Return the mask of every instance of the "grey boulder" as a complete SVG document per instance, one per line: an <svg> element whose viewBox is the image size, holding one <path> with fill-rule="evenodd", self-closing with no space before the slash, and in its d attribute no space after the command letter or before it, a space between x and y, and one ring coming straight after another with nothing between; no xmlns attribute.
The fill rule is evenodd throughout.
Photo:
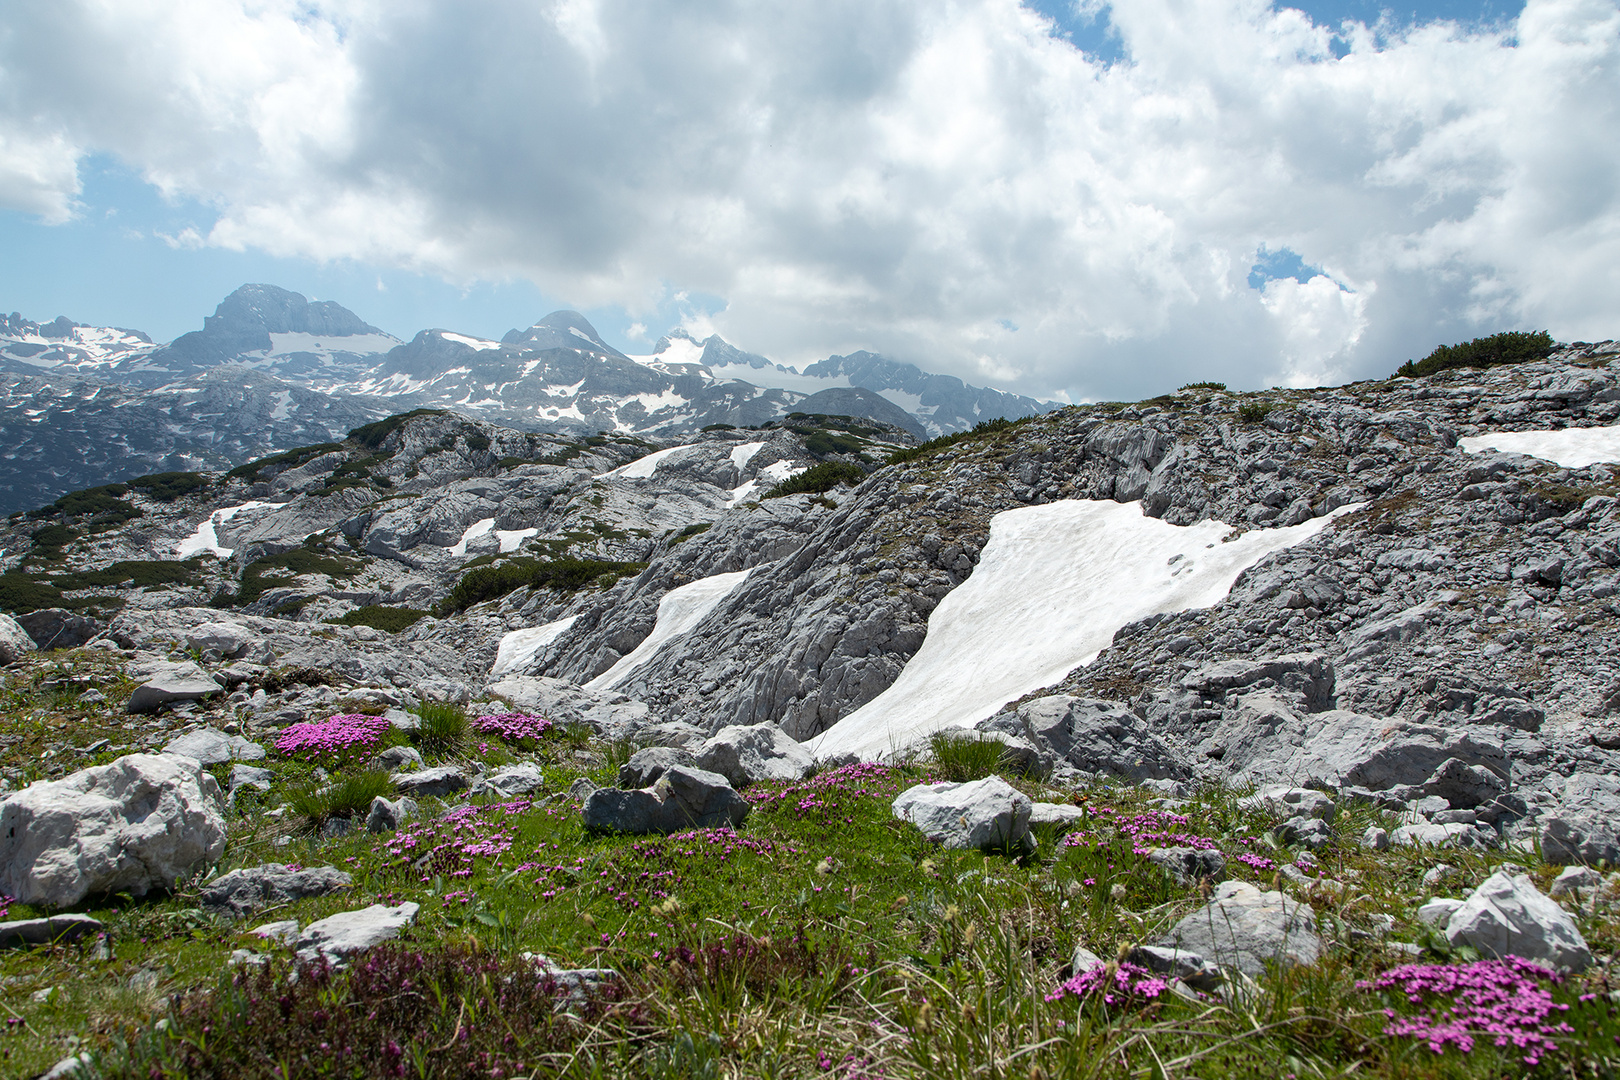
<svg viewBox="0 0 1620 1080"><path fill-rule="evenodd" d="M507 799L541 790L546 785L542 770L535 764L525 762L505 767L478 779L471 786L468 793L470 797L493 796Z"/></svg>
<svg viewBox="0 0 1620 1080"><path fill-rule="evenodd" d="M392 772L401 772L424 768L424 762L420 752L413 747L407 746L396 746L386 748L377 754L373 760L373 767L379 769Z"/></svg>
<svg viewBox="0 0 1620 1080"><path fill-rule="evenodd" d="M1184 918L1155 944L1169 946L1204 957L1223 967L1235 968L1248 976L1262 975L1268 962L1286 966L1314 963L1321 954L1322 944L1310 906L1293 900L1279 891L1263 891L1244 881L1227 881L1217 886L1210 904Z"/></svg>
<svg viewBox="0 0 1620 1080"><path fill-rule="evenodd" d="M221 791L216 781L193 759L168 755L134 754L71 774L60 781L36 783L0 802L0 891L23 903L55 907L74 905L91 893L123 891L139 896L156 889L166 889L222 855L226 841Z"/></svg>
<svg viewBox="0 0 1620 1080"><path fill-rule="evenodd" d="M671 768L677 766L694 767L695 763L691 755L685 751L670 747L652 747L635 752L620 768L618 778L619 788L629 790L649 787Z"/></svg>
<svg viewBox="0 0 1620 1080"><path fill-rule="evenodd" d="M11 665L27 655L36 652L38 647L34 640L22 626L11 615L0 614L0 665Z"/></svg>
<svg viewBox="0 0 1620 1080"><path fill-rule="evenodd" d="M1191 885L1204 878L1219 878L1224 875L1226 864L1225 858L1220 851L1177 846L1150 849L1147 855L1150 862L1168 872L1180 885Z"/></svg>
<svg viewBox="0 0 1620 1080"><path fill-rule="evenodd" d="M1178 979L1194 989L1207 992L1215 990L1224 979L1219 967L1198 954L1170 947L1148 945L1133 947L1123 959L1155 973Z"/></svg>
<svg viewBox="0 0 1620 1080"><path fill-rule="evenodd" d="M1244 810L1285 818L1302 816L1333 822L1337 810L1332 796L1314 789L1281 785L1270 785L1259 789L1251 795L1239 800L1239 807Z"/></svg>
<svg viewBox="0 0 1620 1080"><path fill-rule="evenodd" d="M1543 817L1541 824L1541 851L1544 861L1556 865L1608 863L1612 865L1620 862L1620 781L1613 776L1583 773L1565 779L1559 807L1555 812Z"/></svg>
<svg viewBox="0 0 1620 1080"><path fill-rule="evenodd" d="M1015 711L1029 742L1087 773L1112 775L1132 780L1182 778L1190 773L1178 754L1162 739L1150 731L1144 720L1123 703L1053 694L1025 703Z"/></svg>
<svg viewBox="0 0 1620 1080"><path fill-rule="evenodd" d="M371 804L366 821L366 829L373 834L379 834L397 831L403 824L417 816L419 807L415 800L404 796L396 800L389 800L381 796L375 796Z"/></svg>
<svg viewBox="0 0 1620 1080"><path fill-rule="evenodd" d="M353 954L365 951L394 938L406 927L413 923L420 906L412 902L405 902L395 906L375 904L363 909L337 914L311 924L302 931L294 946L300 960L309 961L321 959L338 965Z"/></svg>
<svg viewBox="0 0 1620 1080"><path fill-rule="evenodd" d="M69 943L102 931L105 927L97 920L84 914L64 914L50 917L0 922L0 948L14 948L61 943Z"/></svg>
<svg viewBox="0 0 1620 1080"><path fill-rule="evenodd" d="M156 712L164 706L183 702L201 700L221 692L222 686L194 662L159 664L145 682L134 691L126 704L126 711L130 713Z"/></svg>
<svg viewBox="0 0 1620 1080"><path fill-rule="evenodd" d="M16 620L41 650L74 648L89 642L106 628L96 620L62 608L40 609L17 617Z"/></svg>
<svg viewBox="0 0 1620 1080"><path fill-rule="evenodd" d="M408 773L394 774L391 778L397 791L415 798L432 797L442 797L467 790L470 784L469 778L460 768L453 766L441 766Z"/></svg>
<svg viewBox="0 0 1620 1080"><path fill-rule="evenodd" d="M996 775L979 780L962 783L940 783L916 785L901 793L892 803L892 815L916 826L931 840L949 849L1013 848L1022 844L1028 831L1032 805L1028 797Z"/></svg>
<svg viewBox="0 0 1620 1080"><path fill-rule="evenodd" d="M742 824L751 808L722 775L681 765L674 765L665 770L650 787L629 790L608 788L593 791L583 804L583 820L587 829L632 834L671 833L698 828L736 827Z"/></svg>
<svg viewBox="0 0 1620 1080"><path fill-rule="evenodd" d="M234 760L247 761L263 760L267 753L262 746L239 735L229 735L211 728L203 728L185 733L168 742L163 748L164 753L190 757L205 765L223 764Z"/></svg>
<svg viewBox="0 0 1620 1080"><path fill-rule="evenodd" d="M201 891L201 905L206 908L220 909L238 918L266 906L290 902L309 896L321 895L352 886L353 880L350 874L329 866L296 869L274 863L231 871L209 882Z"/></svg>
<svg viewBox="0 0 1620 1080"><path fill-rule="evenodd" d="M230 791L235 792L239 787L248 786L267 791L271 786L274 774L268 769L242 764L235 764L232 769L229 785Z"/></svg>
<svg viewBox="0 0 1620 1080"><path fill-rule="evenodd" d="M1570 916L1554 901L1540 892L1528 875L1515 875L1501 870L1483 882L1449 918L1444 933L1453 944L1467 944L1487 955L1498 957L1512 955L1534 961L1545 961L1560 969L1582 971L1593 962L1590 950Z"/></svg>
<svg viewBox="0 0 1620 1080"><path fill-rule="evenodd" d="M737 789L755 782L770 780L792 781L804 778L815 770L815 762L809 750L775 724L764 723L751 726L726 726L699 746L694 753L695 763L699 768L724 775Z"/></svg>

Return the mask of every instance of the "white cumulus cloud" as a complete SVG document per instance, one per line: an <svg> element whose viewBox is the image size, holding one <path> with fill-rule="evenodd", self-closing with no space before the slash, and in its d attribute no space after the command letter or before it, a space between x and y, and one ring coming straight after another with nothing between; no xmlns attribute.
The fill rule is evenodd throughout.
<svg viewBox="0 0 1620 1080"><path fill-rule="evenodd" d="M1620 333L1612 302L1620 281L1620 9L1614 0L1530 0L1516 23L1499 28L1323 26L1256 0L1119 0L1107 9L1126 59L1109 67L1085 57L1014 0L836 0L758 5L575 0L324 2L320 0L58 0L0 11L0 205L61 221L74 213L81 155L112 153L161 189L217 208L207 244L418 269L459 281L525 278L579 306L618 304L642 322L683 291L719 298L724 309L693 317L749 349L794 364L861 347L1042 396L1125 397L1209 377L1244 385L1374 376L1443 342L1511 326L1588 339ZM1326 274L1248 283L1258 252L1285 248Z"/></svg>

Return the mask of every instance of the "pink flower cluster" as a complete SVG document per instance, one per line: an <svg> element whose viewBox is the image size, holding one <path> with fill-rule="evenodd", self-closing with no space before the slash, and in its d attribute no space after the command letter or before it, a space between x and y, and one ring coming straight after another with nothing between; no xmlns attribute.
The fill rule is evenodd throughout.
<svg viewBox="0 0 1620 1080"><path fill-rule="evenodd" d="M488 735L495 735L507 743L520 744L536 742L555 726L550 719L540 716L518 713L502 713L482 716L474 719L472 726L477 733Z"/></svg>
<svg viewBox="0 0 1620 1080"><path fill-rule="evenodd" d="M847 800L868 797L892 799L899 794L904 778L891 766L870 762L858 762L821 773L804 782L782 786L773 784L754 784L743 793L745 800L763 812L790 805L800 817L837 812Z"/></svg>
<svg viewBox="0 0 1620 1080"><path fill-rule="evenodd" d="M1099 996L1106 1005L1147 1004L1157 999L1169 990L1168 982L1142 967L1128 962L1114 964L1100 964L1076 974L1045 998L1050 1002L1071 995L1083 1000Z"/></svg>
<svg viewBox="0 0 1620 1080"><path fill-rule="evenodd" d="M1417 1012L1402 1016L1393 1008L1384 1009L1389 1021L1383 1033L1424 1040L1432 1051L1442 1054L1449 1044L1466 1054L1474 1048L1476 1037L1490 1038L1497 1047L1511 1047L1524 1052L1524 1063L1535 1066L1543 1055L1555 1049L1554 1036L1572 1033L1574 1029L1558 1017L1571 1007L1554 1001L1543 980L1556 984L1562 981L1557 972L1509 955L1502 960L1485 960L1467 964L1402 965L1357 985L1361 990L1396 991L1412 1005L1423 1006Z"/></svg>
<svg viewBox="0 0 1620 1080"><path fill-rule="evenodd" d="M532 801L519 799L503 803L458 806L435 819L411 824L397 832L382 843L380 850L397 858L400 866L413 865L421 874L421 881L426 884L436 873L455 880L472 877L477 860L483 859L499 866L501 857L510 849L515 835L514 825L505 820L529 812L533 806Z"/></svg>
<svg viewBox="0 0 1620 1080"><path fill-rule="evenodd" d="M276 749L286 757L294 757L351 759L377 749L391 726L387 719L363 714L336 714L323 721L295 723L283 730L276 738Z"/></svg>

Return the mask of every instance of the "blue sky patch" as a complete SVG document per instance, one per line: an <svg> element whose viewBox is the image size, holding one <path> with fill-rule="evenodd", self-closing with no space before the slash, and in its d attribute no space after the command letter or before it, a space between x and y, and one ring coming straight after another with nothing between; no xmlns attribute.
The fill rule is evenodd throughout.
<svg viewBox="0 0 1620 1080"><path fill-rule="evenodd" d="M1257 253L1256 260L1249 273L1248 282L1251 288L1262 289L1268 281L1284 278L1291 278L1302 284L1317 276L1325 273L1322 269L1305 263L1297 253L1285 247L1270 250L1263 244Z"/></svg>

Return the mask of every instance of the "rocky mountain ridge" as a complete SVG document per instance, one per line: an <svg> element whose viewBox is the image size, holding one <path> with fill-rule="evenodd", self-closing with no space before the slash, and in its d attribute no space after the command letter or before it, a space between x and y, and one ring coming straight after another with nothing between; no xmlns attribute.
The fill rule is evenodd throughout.
<svg viewBox="0 0 1620 1080"><path fill-rule="evenodd" d="M507 427L583 435L605 430L661 440L683 439L712 424L757 425L795 412L863 416L925 437L956 431L991 417L1032 415L1047 406L1028 398L977 388L864 353L858 366L836 356L810 377L736 349L714 335L701 344L678 332L660 341L653 355L632 358L607 345L583 315L560 310L495 342L443 329L424 330L402 343L332 301L315 301L270 285L245 285L226 297L200 329L161 346L138 332L80 326L62 318L41 326L14 315L0 321L0 372L12 373L0 402L0 438L25 452L0 460L0 511L27 508L95 479L118 479L159 471L236 465L258 454L338 437L360 422L415 408L451 408ZM239 416L212 412L191 398L200 393L212 400L235 395L248 410ZM110 434L118 468L86 438ZM251 404L268 393L278 395L268 416Z"/></svg>

